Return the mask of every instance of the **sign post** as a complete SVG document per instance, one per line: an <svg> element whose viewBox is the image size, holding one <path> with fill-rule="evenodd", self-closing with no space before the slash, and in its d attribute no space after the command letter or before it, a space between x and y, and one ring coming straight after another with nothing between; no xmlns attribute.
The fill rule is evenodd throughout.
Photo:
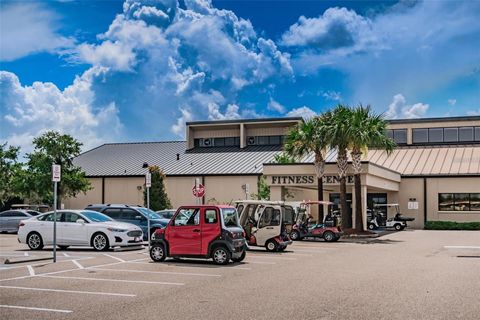
<svg viewBox="0 0 480 320"><path fill-rule="evenodd" d="M53 164L52 167L52 180L54 183L54 215L53 242L53 261L55 264L56 260L56 234L57 228L56 224L57 220L57 184L61 179L61 166L59 165Z"/></svg>
<svg viewBox="0 0 480 320"><path fill-rule="evenodd" d="M201 184L199 179L197 178L196 177L195 184L192 189L192 192L193 194L196 198L197 205L201 204L201 198L204 197L205 193L205 187Z"/></svg>
<svg viewBox="0 0 480 320"><path fill-rule="evenodd" d="M151 186L151 173L149 172L147 172L145 178L145 183L147 191L147 208L150 209L150 197L149 190ZM147 227L148 245L148 249L150 253L150 242L151 238L150 223L150 216L148 213L147 218Z"/></svg>

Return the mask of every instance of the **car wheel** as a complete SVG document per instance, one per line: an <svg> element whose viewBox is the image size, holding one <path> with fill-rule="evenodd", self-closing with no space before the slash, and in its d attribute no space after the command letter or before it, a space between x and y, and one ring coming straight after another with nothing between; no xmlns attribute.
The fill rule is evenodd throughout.
<svg viewBox="0 0 480 320"><path fill-rule="evenodd" d="M373 230L376 229L375 225L373 224L369 224L368 227L369 230Z"/></svg>
<svg viewBox="0 0 480 320"><path fill-rule="evenodd" d="M246 256L246 252L245 249L242 253L242 255L238 258L232 258L232 261L235 262L240 262L244 260Z"/></svg>
<svg viewBox="0 0 480 320"><path fill-rule="evenodd" d="M400 231L402 230L402 226L399 224L395 224L394 226L395 230Z"/></svg>
<svg viewBox="0 0 480 320"><path fill-rule="evenodd" d="M335 234L333 232L329 231L325 231L323 234L323 237L326 242L332 242L336 240L334 240L335 238Z"/></svg>
<svg viewBox="0 0 480 320"><path fill-rule="evenodd" d="M290 236L291 240L295 241L300 239L300 235L298 231L297 230L293 230L292 232L291 230Z"/></svg>
<svg viewBox="0 0 480 320"><path fill-rule="evenodd" d="M43 247L43 242L42 238L39 233L35 232L33 232L29 234L27 238L27 243L30 249L33 250L41 250Z"/></svg>
<svg viewBox="0 0 480 320"><path fill-rule="evenodd" d="M59 244L59 248L62 250L66 250L69 246L60 246Z"/></svg>
<svg viewBox="0 0 480 320"><path fill-rule="evenodd" d="M229 251L225 247L221 246L222 247L218 247L213 250L212 255L213 262L218 265L226 265L229 261L231 259L231 255Z"/></svg>
<svg viewBox="0 0 480 320"><path fill-rule="evenodd" d="M92 240L92 244L93 248L97 251L104 251L108 249L109 247L109 243L108 239L106 235L102 233L97 233L93 235Z"/></svg>
<svg viewBox="0 0 480 320"><path fill-rule="evenodd" d="M267 251L272 252L277 251L278 247L278 245L276 241L272 240L268 240L265 246Z"/></svg>
<svg viewBox="0 0 480 320"><path fill-rule="evenodd" d="M151 259L155 262L161 262L165 260L166 256L165 249L163 245L161 244L154 244L156 245L152 245L150 251L150 255Z"/></svg>

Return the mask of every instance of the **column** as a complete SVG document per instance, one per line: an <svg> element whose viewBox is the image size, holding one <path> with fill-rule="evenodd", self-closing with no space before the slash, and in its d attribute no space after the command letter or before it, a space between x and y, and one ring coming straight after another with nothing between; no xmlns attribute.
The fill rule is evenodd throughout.
<svg viewBox="0 0 480 320"><path fill-rule="evenodd" d="M240 148L244 149L246 142L245 144L246 140L245 133L245 128L244 123L240 123Z"/></svg>
<svg viewBox="0 0 480 320"><path fill-rule="evenodd" d="M282 187L280 186L270 186L270 200L273 201L281 201L282 199Z"/></svg>
<svg viewBox="0 0 480 320"><path fill-rule="evenodd" d="M356 199L355 190L355 186L352 186L352 192L351 190L352 198L351 206L352 212L352 227L355 228L356 222Z"/></svg>
<svg viewBox="0 0 480 320"><path fill-rule="evenodd" d="M367 230L367 192L367 187L366 185L362 185L361 189L362 199L362 215L364 230Z"/></svg>

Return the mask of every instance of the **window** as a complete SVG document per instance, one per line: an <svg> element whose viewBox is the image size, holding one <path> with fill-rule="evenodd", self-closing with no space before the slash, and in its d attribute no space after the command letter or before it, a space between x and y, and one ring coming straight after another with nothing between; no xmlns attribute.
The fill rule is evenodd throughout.
<svg viewBox="0 0 480 320"><path fill-rule="evenodd" d="M215 138L214 141L214 146L217 147L221 147L225 146L225 138Z"/></svg>
<svg viewBox="0 0 480 320"><path fill-rule="evenodd" d="M432 143L439 142L443 142L444 140L443 128L430 128L432 129L428 129L428 142Z"/></svg>
<svg viewBox="0 0 480 320"><path fill-rule="evenodd" d="M270 136L269 139L269 144L272 145L280 145L281 143L281 136Z"/></svg>
<svg viewBox="0 0 480 320"><path fill-rule="evenodd" d="M230 208L222 208L221 211L222 216L223 220L223 225L226 227L239 227L238 217L236 209Z"/></svg>
<svg viewBox="0 0 480 320"><path fill-rule="evenodd" d="M480 211L480 193L439 193L439 206L438 211Z"/></svg>
<svg viewBox="0 0 480 320"><path fill-rule="evenodd" d="M266 207L260 219L259 225L259 229L267 226L278 226L280 223L280 210L272 208L273 207Z"/></svg>
<svg viewBox="0 0 480 320"><path fill-rule="evenodd" d="M200 147L200 139L194 139L194 147Z"/></svg>
<svg viewBox="0 0 480 320"><path fill-rule="evenodd" d="M235 139L234 137L227 137L229 138L225 138L225 142L224 145L227 146L236 146Z"/></svg>
<svg viewBox="0 0 480 320"><path fill-rule="evenodd" d="M480 141L480 127L475 127L475 141Z"/></svg>
<svg viewBox="0 0 480 320"><path fill-rule="evenodd" d="M71 212L64 212L63 215L63 220L64 222L73 223L77 223L75 222L79 219L83 219L82 217L75 213Z"/></svg>
<svg viewBox="0 0 480 320"><path fill-rule="evenodd" d="M54 213L50 213L52 214L49 214L45 216L44 217L43 221L47 221L52 222L54 221ZM57 211L56 217L56 221L59 222L61 221L62 213L58 212Z"/></svg>
<svg viewBox="0 0 480 320"><path fill-rule="evenodd" d="M395 143L400 144L406 144L407 142L407 129L389 129L391 130L387 130L387 136L395 141Z"/></svg>
<svg viewBox="0 0 480 320"><path fill-rule="evenodd" d="M214 138L210 138L194 139L194 147L213 147L236 146L240 146L240 137L218 137Z"/></svg>
<svg viewBox="0 0 480 320"><path fill-rule="evenodd" d="M4 217L26 217L27 215L25 213L17 211L6 211L8 212L3 212L1 216Z"/></svg>
<svg viewBox="0 0 480 320"><path fill-rule="evenodd" d="M473 127L460 127L459 130L459 141L465 142L469 141L473 141L474 139L473 135L474 135Z"/></svg>
<svg viewBox="0 0 480 320"><path fill-rule="evenodd" d="M146 218L144 218L142 214L134 210L130 209L122 209L121 218L121 219L128 220L146 220ZM140 219L136 218L139 217L140 217Z"/></svg>
<svg viewBox="0 0 480 320"><path fill-rule="evenodd" d="M205 212L205 223L210 224L216 224L218 220L217 219L217 213L215 209L206 209Z"/></svg>
<svg viewBox="0 0 480 320"><path fill-rule="evenodd" d="M294 216L295 218L294 209L290 206L285 206L284 209L284 220L283 218L284 223L289 224L293 224L294 222Z"/></svg>
<svg viewBox="0 0 480 320"><path fill-rule="evenodd" d="M258 145L269 145L269 137L267 136L259 136L258 135L257 140Z"/></svg>
<svg viewBox="0 0 480 320"><path fill-rule="evenodd" d="M444 128L444 142L458 142L458 128Z"/></svg>
<svg viewBox="0 0 480 320"><path fill-rule="evenodd" d="M174 225L176 226L197 225L199 224L198 213L199 210L196 208L192 208L190 209L182 209L176 216L174 221Z"/></svg>
<svg viewBox="0 0 480 320"><path fill-rule="evenodd" d="M113 219L120 219L121 217L121 209L109 208L104 211L104 214L112 218Z"/></svg>
<svg viewBox="0 0 480 320"><path fill-rule="evenodd" d="M413 129L413 143L427 143L428 141L428 129Z"/></svg>

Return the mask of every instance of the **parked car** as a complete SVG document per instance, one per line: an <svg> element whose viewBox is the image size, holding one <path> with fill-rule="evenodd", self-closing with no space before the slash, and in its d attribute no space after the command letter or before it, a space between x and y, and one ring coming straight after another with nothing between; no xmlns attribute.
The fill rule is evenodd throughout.
<svg viewBox="0 0 480 320"><path fill-rule="evenodd" d="M0 213L0 232L18 232L19 222L22 220L28 219L32 217L40 214L40 212L32 210L8 210Z"/></svg>
<svg viewBox="0 0 480 320"><path fill-rule="evenodd" d="M71 246L90 246L99 251L105 250L115 246L126 246L137 245L142 242L142 232L140 228L132 224L115 221L109 217L96 211L84 210L59 210L56 215L57 225L57 244L61 249L65 249ZM49 212L27 220L22 220L19 225L18 236L19 243L26 243L31 250L41 250L44 246L53 244L53 230L54 212Z"/></svg>
<svg viewBox="0 0 480 320"><path fill-rule="evenodd" d="M164 261L168 257L178 258L179 257L184 257L212 259L214 263L219 265L228 264L230 260L237 262L242 261L246 255L246 249L244 233L239 223L237 211L234 207L228 206L220 206L201 205L197 206L188 206L180 207L166 228L157 230L154 234L151 245L150 254L151 259L156 262Z"/></svg>
<svg viewBox="0 0 480 320"><path fill-rule="evenodd" d="M12 204L11 206L11 210L30 210L42 213L45 213L51 210L49 205L35 204Z"/></svg>
<svg viewBox="0 0 480 320"><path fill-rule="evenodd" d="M117 221L119 221L134 224L141 228L144 240L148 239L148 219L150 219L150 234L152 235L157 229L164 228L169 223L170 219L164 219L155 212L147 208L141 206L120 204L90 204L84 209L97 211L102 213Z"/></svg>
<svg viewBox="0 0 480 320"><path fill-rule="evenodd" d="M170 220L172 218L176 211L175 209L167 209L163 210L157 211L156 212L161 218Z"/></svg>

